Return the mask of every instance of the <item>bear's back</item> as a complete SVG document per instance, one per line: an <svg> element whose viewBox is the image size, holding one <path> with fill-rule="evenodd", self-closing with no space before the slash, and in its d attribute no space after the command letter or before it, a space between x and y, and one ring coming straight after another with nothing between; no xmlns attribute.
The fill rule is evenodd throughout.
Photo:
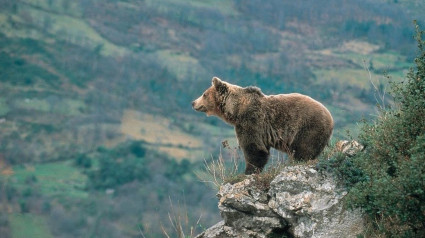
<svg viewBox="0 0 425 238"><path fill-rule="evenodd" d="M299 127L308 124L315 123L326 124L323 126L329 127L333 129L333 119L330 113L324 105L310 97L302 94L296 93L286 94L270 95L265 97L262 103L264 108L266 109L265 112L270 112L270 116L272 120L277 121L282 121L282 123L286 123L290 122L294 126Z"/></svg>

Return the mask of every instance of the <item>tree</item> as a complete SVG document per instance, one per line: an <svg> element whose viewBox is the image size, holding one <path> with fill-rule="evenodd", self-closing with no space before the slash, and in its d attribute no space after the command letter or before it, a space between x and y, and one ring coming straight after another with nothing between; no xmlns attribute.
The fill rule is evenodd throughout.
<svg viewBox="0 0 425 238"><path fill-rule="evenodd" d="M137 180L142 181L150 176L145 157L146 153L146 150L141 142L136 141L129 144L124 144L112 150L104 149L100 150L99 168L88 173L90 185L96 189L102 189L113 188Z"/></svg>

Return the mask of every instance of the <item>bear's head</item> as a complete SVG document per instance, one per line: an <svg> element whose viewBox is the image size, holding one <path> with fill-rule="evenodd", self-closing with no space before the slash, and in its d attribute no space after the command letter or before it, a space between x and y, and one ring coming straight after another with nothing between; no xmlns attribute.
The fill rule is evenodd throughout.
<svg viewBox="0 0 425 238"><path fill-rule="evenodd" d="M192 102L193 109L197 111L204 112L209 116L213 115L221 118L230 124L235 124L242 112L246 112L246 108L254 101L258 98L264 96L259 88L253 87L242 88L242 87L225 82L216 77L213 77L212 82L212 86L205 91L199 98Z"/></svg>
<svg viewBox="0 0 425 238"><path fill-rule="evenodd" d="M201 96L192 102L193 109L197 111L204 112L209 116L213 115L221 117L222 113L220 106L224 105L226 98L230 91L232 86L235 87L235 86L223 81L216 77L213 77L212 82L212 86L205 91Z"/></svg>

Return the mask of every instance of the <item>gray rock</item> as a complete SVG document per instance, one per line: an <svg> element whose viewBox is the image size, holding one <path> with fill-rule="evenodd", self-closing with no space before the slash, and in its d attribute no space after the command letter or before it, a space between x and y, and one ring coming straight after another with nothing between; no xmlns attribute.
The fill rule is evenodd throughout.
<svg viewBox="0 0 425 238"><path fill-rule="evenodd" d="M329 238L354 237L365 230L362 213L358 210L349 210L343 206L343 199L347 192L343 187L339 186L332 176L326 173L319 172L315 169L315 165L296 165L285 167L275 178L271 183L269 191L264 191L258 188L255 183L255 176L248 176L244 181L234 184L226 184L221 187L217 195L219 199L218 205L223 221L208 229L197 237L201 238L224 237L322 237Z"/></svg>
<svg viewBox="0 0 425 238"><path fill-rule="evenodd" d="M248 176L248 178L241 182L232 185L228 184L223 185L217 195L219 198L219 207L220 213L224 220L224 225L235 229L233 231L237 233L239 237L265 237L276 230L280 230L287 227L287 222L283 219L268 206L268 196L266 192L260 190L254 185L255 181L253 176Z"/></svg>
<svg viewBox="0 0 425 238"><path fill-rule="evenodd" d="M312 165L299 165L284 168L276 178L271 182L271 188L268 193L271 198L268 204L269 207L287 221L290 225L289 232L296 237L354 237L363 231L364 227L362 214L357 210L348 210L344 208L342 202L344 197L347 193L344 188L337 186L337 182L330 175L317 172Z"/></svg>
<svg viewBox="0 0 425 238"><path fill-rule="evenodd" d="M226 226L223 220L215 225L209 228L208 230L197 236L197 238L221 238L234 237L238 237L238 235L236 231L231 227Z"/></svg>

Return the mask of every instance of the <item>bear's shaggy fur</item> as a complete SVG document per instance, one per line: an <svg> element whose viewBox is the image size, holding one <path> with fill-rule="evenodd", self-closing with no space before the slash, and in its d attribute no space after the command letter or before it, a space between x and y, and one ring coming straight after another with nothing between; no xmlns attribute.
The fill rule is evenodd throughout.
<svg viewBox="0 0 425 238"><path fill-rule="evenodd" d="M259 88L250 86L245 88L225 82L214 76L212 80L212 86L206 90L202 96L191 103L196 111L205 112L208 116L212 115L217 116L235 127L236 134L239 144L243 151L246 162L245 174L260 173L266 164L271 147L286 153L296 160L306 160L315 159L322 151L330 139L333 129L333 119L330 113L322 104L307 96L296 93L273 95L264 95Z"/></svg>

